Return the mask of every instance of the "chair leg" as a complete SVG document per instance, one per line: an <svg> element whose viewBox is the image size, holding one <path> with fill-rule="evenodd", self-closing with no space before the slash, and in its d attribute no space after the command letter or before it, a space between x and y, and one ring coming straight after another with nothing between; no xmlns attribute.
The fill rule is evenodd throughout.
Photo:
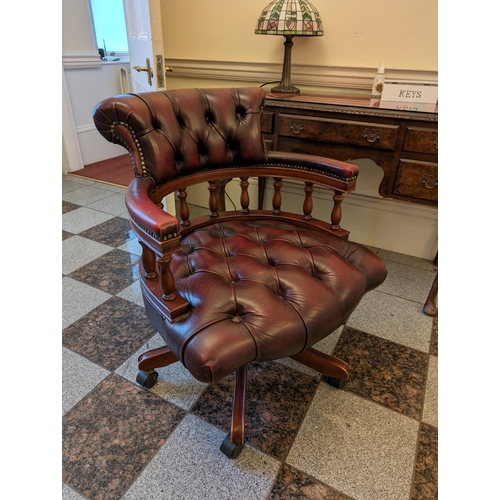
<svg viewBox="0 0 500 500"><path fill-rule="evenodd" d="M226 437L221 445L220 450L229 458L235 459L239 456L244 447L244 430L246 414L246 397L247 379L248 365L244 365L235 371L235 377L232 412L231 431Z"/></svg>
<svg viewBox="0 0 500 500"><path fill-rule="evenodd" d="M167 366L178 361L178 359L167 346L162 347L150 350L140 355L138 361L139 372L135 380L142 386L148 388L153 387L157 380L159 374L153 369L156 368Z"/></svg>
<svg viewBox="0 0 500 500"><path fill-rule="evenodd" d="M335 387L340 388L344 387L349 376L349 366L343 361L339 359L321 352L313 348L310 348L296 355L291 356L291 358L317 371L325 376L326 382Z"/></svg>

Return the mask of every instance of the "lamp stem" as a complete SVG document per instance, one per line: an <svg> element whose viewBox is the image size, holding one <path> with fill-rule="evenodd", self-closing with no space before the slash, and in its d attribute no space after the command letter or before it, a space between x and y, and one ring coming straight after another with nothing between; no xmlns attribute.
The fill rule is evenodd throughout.
<svg viewBox="0 0 500 500"><path fill-rule="evenodd" d="M284 43L285 50L284 55L284 60L283 64L282 77L281 81L279 85L271 89L272 92L291 93L295 94L300 93L300 89L292 85L291 78L291 54L293 43L292 41L293 35L284 35L286 39Z"/></svg>

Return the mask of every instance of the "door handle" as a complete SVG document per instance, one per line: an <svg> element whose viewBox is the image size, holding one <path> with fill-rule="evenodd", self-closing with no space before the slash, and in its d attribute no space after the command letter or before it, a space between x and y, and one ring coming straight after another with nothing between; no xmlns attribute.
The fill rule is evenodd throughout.
<svg viewBox="0 0 500 500"><path fill-rule="evenodd" d="M147 72L148 80L149 85L152 86L153 72L151 67L150 60L149 58L146 58L146 67L135 66L133 67L136 71L140 72L144 71Z"/></svg>

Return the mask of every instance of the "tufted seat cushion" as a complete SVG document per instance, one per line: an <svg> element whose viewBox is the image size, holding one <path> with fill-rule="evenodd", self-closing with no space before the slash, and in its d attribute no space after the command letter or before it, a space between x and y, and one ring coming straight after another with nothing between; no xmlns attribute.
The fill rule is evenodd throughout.
<svg viewBox="0 0 500 500"><path fill-rule="evenodd" d="M171 269L175 277L177 291L190 303L190 315L174 323L164 321L161 333L169 347L198 380L209 383L218 381L249 361L278 359L299 353L318 342L344 323L366 292L382 283L387 271L381 260L372 252L358 244L297 225L282 224L267 220L216 223L194 231L182 239L182 250L172 255Z"/></svg>

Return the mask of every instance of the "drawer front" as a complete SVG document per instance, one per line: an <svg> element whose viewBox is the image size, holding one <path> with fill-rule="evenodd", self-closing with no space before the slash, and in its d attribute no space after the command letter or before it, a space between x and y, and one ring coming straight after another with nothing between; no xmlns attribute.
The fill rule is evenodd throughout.
<svg viewBox="0 0 500 500"><path fill-rule="evenodd" d="M312 118L300 115L280 114L279 119L278 131L279 135L339 144L369 147L378 149L395 150L397 135L400 127L396 125L381 124L373 123L313 117Z"/></svg>
<svg viewBox="0 0 500 500"><path fill-rule="evenodd" d="M438 154L438 130L435 129L412 127L408 127L406 133L403 146L403 151L412 152L434 154Z"/></svg>
<svg viewBox="0 0 500 500"><path fill-rule="evenodd" d="M275 112L265 111L264 111L261 118L261 129L263 133L273 134L274 130L274 120Z"/></svg>
<svg viewBox="0 0 500 500"><path fill-rule="evenodd" d="M438 201L438 164L436 163L411 160L405 159L400 159L393 192L395 195L436 202Z"/></svg>

